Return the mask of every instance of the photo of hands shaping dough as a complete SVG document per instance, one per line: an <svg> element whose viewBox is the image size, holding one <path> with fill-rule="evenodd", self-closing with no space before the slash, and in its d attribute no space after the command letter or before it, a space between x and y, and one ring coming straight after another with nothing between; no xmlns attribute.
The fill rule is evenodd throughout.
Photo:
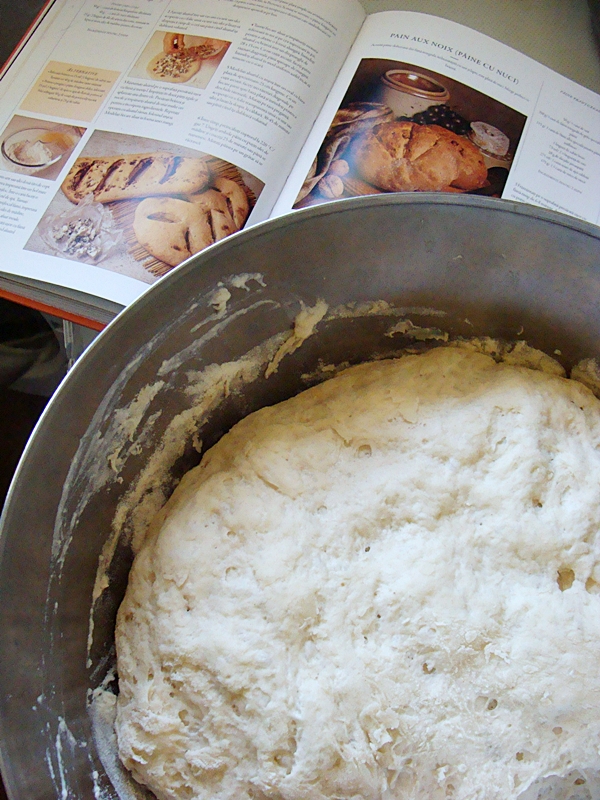
<svg viewBox="0 0 600 800"><path fill-rule="evenodd" d="M219 39L158 30L152 37L131 71L130 77L141 78L177 84L184 84L200 89L205 89L229 48L230 42Z"/></svg>

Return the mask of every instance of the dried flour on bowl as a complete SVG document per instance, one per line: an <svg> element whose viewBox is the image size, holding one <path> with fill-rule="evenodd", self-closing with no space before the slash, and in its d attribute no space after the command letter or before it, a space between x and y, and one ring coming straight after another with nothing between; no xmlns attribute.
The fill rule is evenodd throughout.
<svg viewBox="0 0 600 800"><path fill-rule="evenodd" d="M133 775L162 798L321 800L325 798L486 798L537 797L551 797L561 775L569 785L565 796L590 798L585 776L600 768L600 402L582 384L457 348L439 348L422 355L356 366L290 400L251 415L232 429L185 478L155 522L135 561L116 627L119 680L117 727L120 756Z"/></svg>

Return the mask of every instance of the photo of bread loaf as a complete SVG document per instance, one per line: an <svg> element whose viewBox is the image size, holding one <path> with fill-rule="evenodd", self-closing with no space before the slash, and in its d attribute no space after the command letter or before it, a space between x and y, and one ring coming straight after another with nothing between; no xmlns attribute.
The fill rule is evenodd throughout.
<svg viewBox="0 0 600 800"><path fill-rule="evenodd" d="M444 191L452 188L467 191L481 188L487 179L487 169L480 151L467 138L453 133L442 127L434 125L420 125L407 121L394 121L377 125L358 138L353 145L353 158L358 175L376 188L391 192L414 191Z"/></svg>
<svg viewBox="0 0 600 800"><path fill-rule="evenodd" d="M240 230L245 226L263 186L256 177L229 162L189 148L143 138L96 130L71 165L47 211L27 243L27 249L93 264L150 283L205 248Z"/></svg>
<svg viewBox="0 0 600 800"><path fill-rule="evenodd" d="M209 172L205 158L187 158L167 153L151 153L109 156L103 157L81 157L76 160L62 185L63 192L70 201L76 203L90 195L99 202L103 203L152 195L189 194L206 188L209 181Z"/></svg>
<svg viewBox="0 0 600 800"><path fill-rule="evenodd" d="M295 201L294 208L301 208L340 198L391 192L432 192L473 193L497 197L501 196L526 120L525 116L488 96L449 77L418 66L385 59L363 59L332 121Z"/></svg>

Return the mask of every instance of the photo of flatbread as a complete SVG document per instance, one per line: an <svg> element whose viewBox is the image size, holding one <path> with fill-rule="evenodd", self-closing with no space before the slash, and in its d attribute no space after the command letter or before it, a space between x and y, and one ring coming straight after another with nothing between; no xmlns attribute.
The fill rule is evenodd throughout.
<svg viewBox="0 0 600 800"><path fill-rule="evenodd" d="M141 201L128 201L118 204L113 213L118 224L125 232L125 239L130 255L152 275L162 276L189 257L229 235L242 229L256 201L256 196L243 180L238 168L228 162L212 157L207 160L210 178L204 190L185 195L158 195L146 198Z"/></svg>
<svg viewBox="0 0 600 800"><path fill-rule="evenodd" d="M60 188L26 246L29 249L91 264L151 283L191 256L243 228L263 187L262 182L232 163L201 152L162 142L96 130L63 179Z"/></svg>
<svg viewBox="0 0 600 800"><path fill-rule="evenodd" d="M76 203L91 195L97 201L102 203L159 194L164 195L193 193L205 189L210 179L210 175L205 158L188 158L174 155L170 153L153 152L149 153L94 157L80 157L75 161L61 187L65 195L71 202Z"/></svg>

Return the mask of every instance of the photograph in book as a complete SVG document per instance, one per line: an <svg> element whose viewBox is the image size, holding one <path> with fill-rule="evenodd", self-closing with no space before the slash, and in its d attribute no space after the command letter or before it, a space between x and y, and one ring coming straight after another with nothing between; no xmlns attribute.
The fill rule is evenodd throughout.
<svg viewBox="0 0 600 800"><path fill-rule="evenodd" d="M85 132L84 128L18 115L14 115L0 135L0 169L10 172L50 180L56 179L65 165L68 158Z"/></svg>
<svg viewBox="0 0 600 800"><path fill-rule="evenodd" d="M96 130L74 162L26 245L27 250L91 264L150 284L193 254L243 228L264 185L254 176L229 162L199 151L146 138Z"/></svg>
<svg viewBox="0 0 600 800"><path fill-rule="evenodd" d="M339 198L402 191L441 191L501 197L526 120L526 116L498 101L453 79L415 65L386 59L367 58L362 60L313 162L294 205L297 209Z"/></svg>
<svg viewBox="0 0 600 800"><path fill-rule="evenodd" d="M129 77L175 83L181 83L200 89L206 88L226 53L231 43L225 40L166 31L156 31L131 70Z"/></svg>

